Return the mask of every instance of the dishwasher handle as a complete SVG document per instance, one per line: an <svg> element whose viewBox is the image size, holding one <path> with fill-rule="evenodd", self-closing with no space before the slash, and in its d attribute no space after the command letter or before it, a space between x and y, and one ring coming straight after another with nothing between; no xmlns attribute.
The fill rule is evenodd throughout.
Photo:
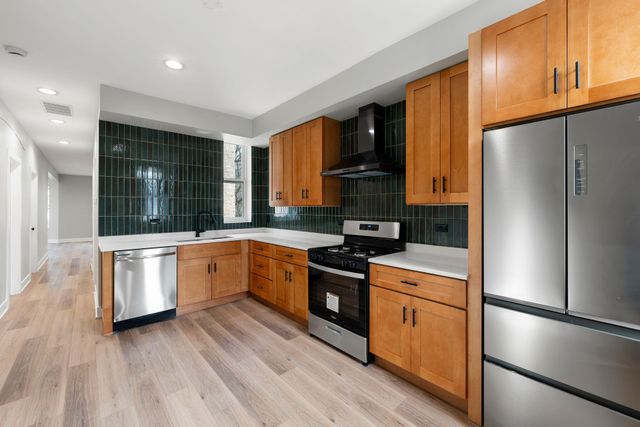
<svg viewBox="0 0 640 427"><path fill-rule="evenodd" d="M124 254L116 256L116 261L132 261L148 259L161 257L170 256L176 255L176 252L168 252L170 253L152 254L154 255L137 256L135 257L128 254Z"/></svg>

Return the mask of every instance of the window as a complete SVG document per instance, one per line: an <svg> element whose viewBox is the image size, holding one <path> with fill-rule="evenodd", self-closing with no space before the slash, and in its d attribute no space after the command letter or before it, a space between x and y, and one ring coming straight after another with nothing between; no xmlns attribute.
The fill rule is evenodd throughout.
<svg viewBox="0 0 640 427"><path fill-rule="evenodd" d="M251 162L250 151L248 147L234 144L225 143L223 150L223 171L224 175L223 192L224 214L224 223L230 223L251 222Z"/></svg>

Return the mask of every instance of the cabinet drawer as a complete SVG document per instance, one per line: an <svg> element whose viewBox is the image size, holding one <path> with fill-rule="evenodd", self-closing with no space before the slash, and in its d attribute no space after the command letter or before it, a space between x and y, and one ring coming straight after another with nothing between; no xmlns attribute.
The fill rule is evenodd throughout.
<svg viewBox="0 0 640 427"><path fill-rule="evenodd" d="M307 252L302 250L295 249L281 246L277 246L273 245L273 258L286 262L299 265L306 267L307 265Z"/></svg>
<svg viewBox="0 0 640 427"><path fill-rule="evenodd" d="M407 270L373 264L370 268L370 284L411 295L430 300L461 308L466 308L466 281L459 280Z"/></svg>
<svg viewBox="0 0 640 427"><path fill-rule="evenodd" d="M272 259L261 255L255 254L251 254L251 273L261 276L270 280L272 279Z"/></svg>
<svg viewBox="0 0 640 427"><path fill-rule="evenodd" d="M251 279L250 292L259 297L269 302L274 302L273 291L273 285L272 281L263 277L259 276L255 274L251 274Z"/></svg>
<svg viewBox="0 0 640 427"><path fill-rule="evenodd" d="M272 255L272 246L269 244L264 243L255 241L251 241L251 252L257 254L264 255L262 256L271 257Z"/></svg>
<svg viewBox="0 0 640 427"><path fill-rule="evenodd" d="M235 241L233 242L210 243L202 244L198 244L179 246L178 249L178 259L183 260L217 256L222 255L227 255L236 254L241 252L241 241Z"/></svg>

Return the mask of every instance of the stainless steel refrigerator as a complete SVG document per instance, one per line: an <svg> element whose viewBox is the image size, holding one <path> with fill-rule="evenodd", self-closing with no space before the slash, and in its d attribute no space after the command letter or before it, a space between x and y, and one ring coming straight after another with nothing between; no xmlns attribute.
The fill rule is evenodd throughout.
<svg viewBox="0 0 640 427"><path fill-rule="evenodd" d="M485 132L484 139L484 406L485 426L640 426L640 101Z"/></svg>

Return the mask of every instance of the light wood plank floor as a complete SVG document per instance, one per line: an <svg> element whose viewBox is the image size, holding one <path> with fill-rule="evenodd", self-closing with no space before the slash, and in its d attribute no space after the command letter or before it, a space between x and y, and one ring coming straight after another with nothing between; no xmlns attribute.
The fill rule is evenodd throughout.
<svg viewBox="0 0 640 427"><path fill-rule="evenodd" d="M63 244L51 246L49 262L33 276L32 283L21 295L12 297L10 309L0 322L0 425L5 426L51 425L56 426L95 425L106 426L220 425L225 426L373 426L450 426L469 425L464 414L374 365L366 367L309 336L302 327L256 302L248 299L107 337L101 336L99 321L94 318L89 244Z"/></svg>

